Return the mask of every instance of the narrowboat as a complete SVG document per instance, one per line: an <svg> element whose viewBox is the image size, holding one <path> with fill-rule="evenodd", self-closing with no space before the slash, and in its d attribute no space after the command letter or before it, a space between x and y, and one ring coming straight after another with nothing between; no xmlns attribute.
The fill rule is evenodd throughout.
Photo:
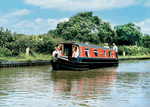
<svg viewBox="0 0 150 107"><path fill-rule="evenodd" d="M71 42L63 42L58 45L60 48L61 46L60 53L61 54L57 54L54 56L52 56L51 62L53 70L64 69L81 70L85 70L89 69L105 67L112 66L118 66L118 59L116 57L115 51L109 48L102 47L91 45L81 43ZM76 56L72 55L74 54L74 51L76 51ZM73 49L77 48L76 49L76 50Z"/></svg>

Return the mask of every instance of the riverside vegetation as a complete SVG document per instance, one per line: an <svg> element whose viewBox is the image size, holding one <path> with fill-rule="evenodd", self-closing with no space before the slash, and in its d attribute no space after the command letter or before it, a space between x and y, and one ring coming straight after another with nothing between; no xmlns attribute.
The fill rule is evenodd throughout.
<svg viewBox="0 0 150 107"><path fill-rule="evenodd" d="M9 29L4 30L3 27L0 27L0 61L18 61L39 60L50 60L51 58L51 54L54 49L54 48L58 43L63 42L67 42L71 41L83 43L88 40L92 45L104 46L105 43L109 43L110 48L112 48L112 43L115 42L118 47L118 51L119 57L122 57L124 51L126 53L126 57L145 57L149 56L150 58L150 37L147 33L142 36L141 29L141 28L132 23L125 24L123 25L119 25L114 27L114 30L112 29L110 24L111 23L102 21L102 19L97 16L93 16L93 12L92 11L90 12L78 13L70 18L69 21L62 22L57 24L57 26L55 30L49 30L47 33L43 34L35 35L31 35L17 34L16 32L12 33ZM25 53L28 46L29 48L29 56L27 57Z"/></svg>

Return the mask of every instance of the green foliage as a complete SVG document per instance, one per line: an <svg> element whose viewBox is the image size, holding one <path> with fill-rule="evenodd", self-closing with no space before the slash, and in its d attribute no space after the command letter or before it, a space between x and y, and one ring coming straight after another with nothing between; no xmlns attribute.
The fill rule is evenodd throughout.
<svg viewBox="0 0 150 107"><path fill-rule="evenodd" d="M13 35L12 35L10 31L9 32L7 28L5 32L1 26L0 31L0 39L1 37L0 44L1 49L2 47L0 54L0 56L17 56L22 53L25 53L26 52L26 48L29 47L30 51L30 54L33 55L32 53L36 52L39 53L51 54L56 44L54 40L51 35L45 34L36 36L30 35L31 36L26 36L22 34L18 34L14 32Z"/></svg>
<svg viewBox="0 0 150 107"><path fill-rule="evenodd" d="M128 24L116 26L114 28L116 32L118 37L117 38L117 44L120 45L135 45L137 43L139 46L140 44L142 33L139 31L141 30L140 27L136 26L134 26L136 25L132 23L128 23Z"/></svg>
<svg viewBox="0 0 150 107"><path fill-rule="evenodd" d="M26 58L26 54L21 52L19 55L19 58L24 59Z"/></svg>
<svg viewBox="0 0 150 107"><path fill-rule="evenodd" d="M143 46L146 48L150 48L150 35L146 34L142 37L143 41Z"/></svg>
<svg viewBox="0 0 150 107"><path fill-rule="evenodd" d="M7 48L3 47L1 48L0 49L0 56L7 56L5 57L9 56L12 56L12 52Z"/></svg>
<svg viewBox="0 0 150 107"><path fill-rule="evenodd" d="M49 30L47 34L37 35L31 35L27 36L23 34L18 34L14 31L13 35L9 29L4 30L3 27L0 27L0 57L7 57L26 58L27 60L31 58L42 57L42 54L51 54L55 47L57 43L58 44L62 42L68 42L72 41L75 42L84 43L85 41L89 41L89 44L101 46L104 47L105 43L109 43L110 48L112 48L112 43L114 42L119 45L118 46L118 51L119 55L122 55L123 51L125 51L127 56L128 55L149 55L150 53L150 36L147 34L143 36L141 36L140 27L136 26L132 23L130 23L123 25L115 26L114 29L116 30L112 30L109 22L103 22L97 15L93 16L93 12L91 10L90 12L78 13L70 18L69 21L62 22L57 24L57 26L55 30ZM25 53L28 46L29 48L29 54L30 52L29 58L28 56L27 58ZM137 46L132 46L136 44L137 42ZM122 46L125 45L127 46Z"/></svg>
<svg viewBox="0 0 150 107"><path fill-rule="evenodd" d="M53 37L60 37L65 39L66 40L78 40L82 42L88 41L92 43L97 44L107 42L111 43L114 42L117 35L115 31L111 29L111 27L108 22L104 22L97 16L92 16L93 14L93 12L87 12L83 13L79 13L69 19L69 21L65 22L58 23L55 31L53 30L51 30L47 33L52 34Z"/></svg>
<svg viewBox="0 0 150 107"><path fill-rule="evenodd" d="M123 55L123 52L127 53L125 54L128 55L134 56L141 55L150 55L150 49L148 48L144 48L140 46L118 46L118 53L119 55Z"/></svg>

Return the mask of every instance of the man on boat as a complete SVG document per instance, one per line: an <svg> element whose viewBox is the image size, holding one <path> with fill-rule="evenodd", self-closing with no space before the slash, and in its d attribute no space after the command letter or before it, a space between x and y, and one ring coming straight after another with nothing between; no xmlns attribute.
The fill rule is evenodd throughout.
<svg viewBox="0 0 150 107"><path fill-rule="evenodd" d="M87 41L85 43L87 46L89 42Z"/></svg>
<svg viewBox="0 0 150 107"><path fill-rule="evenodd" d="M53 57L55 57L59 54L58 47L55 47L55 50L53 52Z"/></svg>
<svg viewBox="0 0 150 107"><path fill-rule="evenodd" d="M116 57L118 60L118 49L116 45L115 44L114 42L113 44L113 51L114 49L116 53Z"/></svg>
<svg viewBox="0 0 150 107"><path fill-rule="evenodd" d="M103 47L108 48L109 48L108 43L104 44L107 45Z"/></svg>

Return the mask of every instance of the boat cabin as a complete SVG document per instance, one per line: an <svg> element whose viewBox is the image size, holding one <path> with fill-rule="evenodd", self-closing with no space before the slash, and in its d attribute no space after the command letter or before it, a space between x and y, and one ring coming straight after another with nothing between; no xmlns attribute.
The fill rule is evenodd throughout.
<svg viewBox="0 0 150 107"><path fill-rule="evenodd" d="M77 43L71 42L69 43L62 43L58 45L61 47L61 55L59 56L69 57L67 56L72 57L76 57L74 56L73 55L73 50L76 46L76 51L75 49L77 56L76 58L81 57L96 58L116 58L116 56L115 51L109 48L102 47L90 45L83 44L81 43Z"/></svg>

